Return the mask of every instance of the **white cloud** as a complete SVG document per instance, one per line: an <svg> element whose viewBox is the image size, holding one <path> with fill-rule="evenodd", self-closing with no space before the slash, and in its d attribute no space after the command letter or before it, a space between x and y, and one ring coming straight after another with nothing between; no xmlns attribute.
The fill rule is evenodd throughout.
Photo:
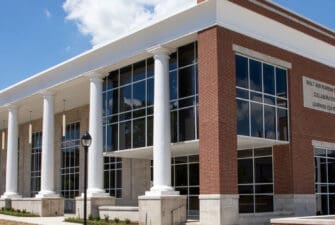
<svg viewBox="0 0 335 225"><path fill-rule="evenodd" d="M49 18L53 15L51 13L47 8L46 10L45 8L44 13L47 18Z"/></svg>
<svg viewBox="0 0 335 225"><path fill-rule="evenodd" d="M63 5L63 8L67 14L66 20L67 19L75 22L80 32L85 35L89 35L92 37L91 41L92 45L97 45L117 38L132 30L140 28L153 21L160 19L191 6L196 4L196 0L66 0Z"/></svg>

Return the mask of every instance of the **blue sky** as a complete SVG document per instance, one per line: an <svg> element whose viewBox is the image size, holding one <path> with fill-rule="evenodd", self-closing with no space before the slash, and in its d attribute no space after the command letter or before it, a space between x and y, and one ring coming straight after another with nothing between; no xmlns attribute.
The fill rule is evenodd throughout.
<svg viewBox="0 0 335 225"><path fill-rule="evenodd" d="M3 0L0 9L0 88L2 89L85 51L91 48L100 41L122 31L126 26L119 26L130 22L133 23L134 19L126 21L133 17L122 14L116 14L115 11L109 14L107 5L115 4L110 0L99 0L105 4L101 6L100 11L96 10L95 15L90 13L94 13L90 4L83 5L75 4L73 0L65 0L69 3L65 10L62 5L66 1L55 0ZM274 1L300 14L332 29L335 30L335 0L276 0ZM147 4L142 10L141 18L134 18L142 23L152 18L157 1L153 1L150 5L150 10L146 10ZM172 9L178 5L182 1L189 5L192 0L181 0L177 1L169 0L166 6L156 8L167 8ZM110 26L115 27L115 31L110 33L103 32L103 27ZM144 7L136 0L131 0L126 4L134 3L133 7L128 8ZM118 3L117 8L122 9L125 0L113 0ZM105 23L109 19L119 23ZM96 24L97 19L106 20ZM93 3L93 0L81 0ZM95 18L89 22L87 18ZM112 16L108 19L108 14ZM120 18L123 16L127 18Z"/></svg>

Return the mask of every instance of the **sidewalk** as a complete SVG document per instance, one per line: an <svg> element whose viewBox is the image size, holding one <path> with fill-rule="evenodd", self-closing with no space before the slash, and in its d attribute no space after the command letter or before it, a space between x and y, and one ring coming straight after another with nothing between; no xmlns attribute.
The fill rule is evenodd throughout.
<svg viewBox="0 0 335 225"><path fill-rule="evenodd" d="M21 217L9 216L0 214L0 219L11 221L21 222L28 223L36 225L78 225L77 223L73 223L63 222L65 218L65 217L69 217L73 215L68 215L61 217Z"/></svg>

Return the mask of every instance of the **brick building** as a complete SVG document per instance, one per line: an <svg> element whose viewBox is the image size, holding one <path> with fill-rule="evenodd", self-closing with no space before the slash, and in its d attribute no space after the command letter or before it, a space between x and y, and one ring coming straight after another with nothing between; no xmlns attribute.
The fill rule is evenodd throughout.
<svg viewBox="0 0 335 225"><path fill-rule="evenodd" d="M172 224L189 219L199 220L199 224L263 224L276 217L335 214L335 133L333 127L335 120L335 32L273 3L261 0L209 0L199 2L193 7L98 48L91 50L5 89L0 92L1 149L0 156L0 190L3 194L0 204L32 211L46 216L74 212L81 217L81 201L80 194L83 190L83 152L80 145L81 134L88 129L93 139L89 152L88 189L91 213L136 220L143 224ZM45 204L53 205L46 210L39 207Z"/></svg>

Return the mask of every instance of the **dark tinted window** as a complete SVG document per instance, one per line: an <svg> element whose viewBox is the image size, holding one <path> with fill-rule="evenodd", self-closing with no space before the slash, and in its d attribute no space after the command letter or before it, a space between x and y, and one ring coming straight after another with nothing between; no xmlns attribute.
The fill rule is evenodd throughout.
<svg viewBox="0 0 335 225"><path fill-rule="evenodd" d="M128 66L126 67L125 67L121 69L120 70L120 85L124 85L130 83L132 80L132 66Z"/></svg>
<svg viewBox="0 0 335 225"><path fill-rule="evenodd" d="M146 83L145 81L141 81L143 82L135 83L133 86L133 95L132 104L134 109L139 108L145 107L146 105Z"/></svg>
<svg viewBox="0 0 335 225"><path fill-rule="evenodd" d="M249 104L251 105L251 136L258 137L263 137L263 106L260 104L254 103Z"/></svg>
<svg viewBox="0 0 335 225"><path fill-rule="evenodd" d="M132 100L131 85L130 85L120 88L120 112L128 111L132 109Z"/></svg>
<svg viewBox="0 0 335 225"><path fill-rule="evenodd" d="M250 89L257 91L262 91L262 76L261 63L257 61L253 60L249 60L250 64Z"/></svg>
<svg viewBox="0 0 335 225"><path fill-rule="evenodd" d="M182 67L191 64L195 63L195 58L194 45L192 42L191 44L181 47L178 49L179 53L179 67Z"/></svg>
<svg viewBox="0 0 335 225"><path fill-rule="evenodd" d="M195 137L195 124L194 109L192 108L188 108L179 111L179 125L180 123L179 130L180 139L179 141L193 140Z"/></svg>
<svg viewBox="0 0 335 225"><path fill-rule="evenodd" d="M274 107L264 105L264 116L265 134L265 138L274 139L276 139L276 119L275 121L276 115L276 111Z"/></svg>
<svg viewBox="0 0 335 225"><path fill-rule="evenodd" d="M286 71L282 69L278 68L276 70L276 92L277 96L284 97L286 98L287 96L287 82Z"/></svg>
<svg viewBox="0 0 335 225"><path fill-rule="evenodd" d="M134 120L133 123L133 148L144 147L145 145L145 118L141 118L143 119Z"/></svg>
<svg viewBox="0 0 335 225"><path fill-rule="evenodd" d="M279 109L278 107L277 112L278 119L277 117L278 134L278 139L281 140L288 140L288 121L287 110L285 109Z"/></svg>
<svg viewBox="0 0 335 225"><path fill-rule="evenodd" d="M146 62L144 61L140 61L142 62L135 63L133 67L133 81L136 81L144 79L146 75Z"/></svg>
<svg viewBox="0 0 335 225"><path fill-rule="evenodd" d="M236 85L239 87L247 88L249 87L248 76L248 59L244 57L236 55Z"/></svg>
<svg viewBox="0 0 335 225"><path fill-rule="evenodd" d="M120 123L120 129L119 131L120 135L120 139L119 148L120 150L125 149L131 148L131 121L127 121L129 122L124 122Z"/></svg>
<svg viewBox="0 0 335 225"><path fill-rule="evenodd" d="M242 159L238 160L238 182L239 184L248 183L253 183L253 160L251 159Z"/></svg>
<svg viewBox="0 0 335 225"><path fill-rule="evenodd" d="M263 64L263 81L264 93L269 93L267 94L275 95L275 75L274 66L269 65L267 64Z"/></svg>
<svg viewBox="0 0 335 225"><path fill-rule="evenodd" d="M245 101L239 100L237 100L237 133L240 135L244 135L249 136L249 103Z"/></svg>
<svg viewBox="0 0 335 225"><path fill-rule="evenodd" d="M195 72L195 67L193 66L191 67L189 67L182 69L179 70L179 96L180 98L188 96L193 95L196 93L195 80L196 79Z"/></svg>

